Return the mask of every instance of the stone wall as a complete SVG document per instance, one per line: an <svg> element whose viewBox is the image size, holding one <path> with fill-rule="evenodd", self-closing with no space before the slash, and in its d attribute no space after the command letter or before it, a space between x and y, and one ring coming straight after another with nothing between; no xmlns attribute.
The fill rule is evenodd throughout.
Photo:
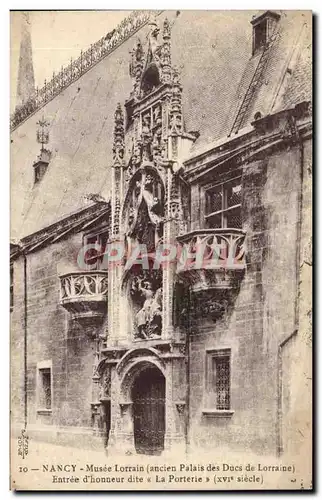
<svg viewBox="0 0 322 500"><path fill-rule="evenodd" d="M200 319L191 331L190 360L190 419L191 425L190 436L191 446L201 445L210 448L230 448L265 453L276 453L277 443L278 346L282 339L293 332L295 327L295 304L297 292L296 262L299 213L299 201L301 182L301 157L298 145L274 152L269 156L246 164L243 169L243 201L242 205L243 227L247 234L247 269L232 310L216 323ZM206 349L217 349L231 348L231 407L234 412L231 416L204 415L202 410L207 408L207 392L205 386L205 369Z"/></svg>
<svg viewBox="0 0 322 500"><path fill-rule="evenodd" d="M86 329L80 324L70 318L70 314L60 305L60 289L58 275L77 270L76 259L83 238L80 233L69 238L27 255L27 362L28 426L37 428L44 425L63 426L91 427L92 372L95 346L93 341L86 333ZM12 412L14 421L21 421L24 414L23 382L24 378L24 348L23 344L24 332L23 257L14 262L15 284L15 300L12 315ZM37 362L52 360L53 389L51 414L40 414L37 411L36 390Z"/></svg>

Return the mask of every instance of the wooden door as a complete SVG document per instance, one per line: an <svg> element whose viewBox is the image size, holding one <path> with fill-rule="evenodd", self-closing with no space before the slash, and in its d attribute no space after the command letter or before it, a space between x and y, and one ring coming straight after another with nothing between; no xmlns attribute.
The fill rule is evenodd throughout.
<svg viewBox="0 0 322 500"><path fill-rule="evenodd" d="M134 431L134 436L135 446L137 453L156 455L161 453L164 448L165 420L165 380L163 375L157 368L151 367L143 370L138 376L134 383L132 391L133 405Z"/></svg>

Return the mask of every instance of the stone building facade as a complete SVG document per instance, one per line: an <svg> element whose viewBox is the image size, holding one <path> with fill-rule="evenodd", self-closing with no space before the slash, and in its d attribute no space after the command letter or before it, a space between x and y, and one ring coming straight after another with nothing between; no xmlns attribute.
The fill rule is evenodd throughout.
<svg viewBox="0 0 322 500"><path fill-rule="evenodd" d="M220 449L278 455L305 447L310 433L311 285L311 176L312 172L311 41L311 13L302 12L168 12L135 12L118 27L18 107L12 119L12 167L11 322L12 414L13 430L26 426L30 435L41 440L107 448L110 452L155 454Z"/></svg>

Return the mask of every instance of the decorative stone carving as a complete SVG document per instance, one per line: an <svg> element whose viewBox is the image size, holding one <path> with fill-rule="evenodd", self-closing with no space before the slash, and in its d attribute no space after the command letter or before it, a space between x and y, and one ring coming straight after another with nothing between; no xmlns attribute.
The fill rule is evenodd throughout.
<svg viewBox="0 0 322 500"><path fill-rule="evenodd" d="M224 316L228 309L230 302L228 295L226 297L224 293L214 295L211 291L210 291L197 294L194 296L191 305L191 311L190 313L194 319L201 318L210 318L214 321L218 320Z"/></svg>
<svg viewBox="0 0 322 500"><path fill-rule="evenodd" d="M118 103L115 113L114 120L114 132L113 153L114 167L120 167L124 165L124 118L122 109L120 103Z"/></svg>
<svg viewBox="0 0 322 500"><path fill-rule="evenodd" d="M150 32L148 36L148 51L147 64L151 63L153 61L159 62L161 51L161 47L159 43L158 42L158 36L160 32L160 29L156 21L156 18L149 23L150 28Z"/></svg>
<svg viewBox="0 0 322 500"><path fill-rule="evenodd" d="M178 262L177 271L179 273L187 271L187 273L202 270L217 270L215 269L231 270L244 269L246 264L245 259L245 234L242 230L236 229L201 229L179 237L177 238L182 247L182 251Z"/></svg>
<svg viewBox="0 0 322 500"><path fill-rule="evenodd" d="M179 414L181 415L183 414L185 410L186 404L185 402L176 402L176 407Z"/></svg>
<svg viewBox="0 0 322 500"><path fill-rule="evenodd" d="M163 45L161 51L161 59L162 77L162 81L165 83L169 82L171 77L171 40L170 42L171 36L170 25L167 17L164 22L163 29Z"/></svg>
<svg viewBox="0 0 322 500"><path fill-rule="evenodd" d="M163 83L169 83L171 79L171 31L168 19L164 20L162 34L162 41L159 43L160 28L155 18L151 20L149 24L150 30L147 37L147 45L145 51L142 45L140 39L137 43L135 48L131 51L130 74L134 81L131 97L137 99L148 95Z"/></svg>
<svg viewBox="0 0 322 500"><path fill-rule="evenodd" d="M139 243L145 244L148 251L153 250L157 241L162 237L163 221L163 198L162 193L163 189L161 181L157 176L147 169L144 169L139 172L135 178L129 192L131 196L128 196L128 202L124 204L126 209L125 218L125 230L129 237Z"/></svg>
<svg viewBox="0 0 322 500"><path fill-rule="evenodd" d="M154 338L158 338L161 336L162 326L162 297L161 278L160 273L151 271L149 274L146 272L134 277L131 283L130 293L133 301L141 306L136 313L135 321L136 327L135 334L135 338L141 339Z"/></svg>
<svg viewBox="0 0 322 500"><path fill-rule="evenodd" d="M124 167L124 156L125 152L124 135L124 118L122 109L119 103L115 112L114 136L113 149L114 171L113 175L114 177L114 183L112 196L113 200L112 215L112 235L116 235L119 233L120 213L121 208L120 193L120 182L121 182L119 169Z"/></svg>
<svg viewBox="0 0 322 500"><path fill-rule="evenodd" d="M107 271L83 271L70 273L60 276L60 302L62 306L72 313L78 319L85 318L98 319L102 319L106 311L107 300L108 280Z"/></svg>
<svg viewBox="0 0 322 500"><path fill-rule="evenodd" d="M123 207L121 232L126 234L127 255L132 255L132 250L139 245L146 246L145 256L150 264L161 241L167 245L172 243L177 234L185 234L188 228L189 218L189 206L187 194L182 195L182 180L179 175L182 167L179 160L196 139L196 135L184 132L182 105L182 91L178 71L173 68L171 62L171 29L169 21L165 19L161 32L156 20L151 21L146 45L139 40L131 53L130 74L133 79L133 90L125 104L127 116L127 161L122 191L127 193L122 203ZM125 282L130 282L129 291L131 311L133 318L135 338L160 338L161 334L166 338L172 338L172 311L173 293L172 286L174 265L163 271L163 278L156 287L155 276L150 268L142 279L135 275L134 269L126 269L123 276Z"/></svg>
<svg viewBox="0 0 322 500"><path fill-rule="evenodd" d="M183 127L182 118L182 87L179 80L179 74L177 69L174 69L173 73L172 82L172 94L171 98L170 119L170 132L172 136L179 135L182 131L182 125ZM174 157L176 152L173 150Z"/></svg>
<svg viewBox="0 0 322 500"><path fill-rule="evenodd" d="M99 435L101 430L101 403L99 402L94 402L96 403L91 403L91 411L92 425L94 434Z"/></svg>
<svg viewBox="0 0 322 500"><path fill-rule="evenodd" d="M105 400L110 398L111 392L111 375L109 367L107 367L104 371L100 379L100 384L99 399L101 400Z"/></svg>
<svg viewBox="0 0 322 500"><path fill-rule="evenodd" d="M138 40L136 47L131 53L130 71L130 75L134 78L134 84L133 95L138 98L140 94L140 85L143 69L144 57L144 53L142 45L140 40Z"/></svg>

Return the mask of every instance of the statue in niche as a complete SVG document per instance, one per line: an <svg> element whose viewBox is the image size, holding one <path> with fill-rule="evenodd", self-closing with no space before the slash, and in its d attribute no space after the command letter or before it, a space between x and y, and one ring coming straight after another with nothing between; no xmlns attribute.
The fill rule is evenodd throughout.
<svg viewBox="0 0 322 500"><path fill-rule="evenodd" d="M156 21L152 21L150 24L151 27L150 32L148 36L149 44L149 48L151 55L150 57L156 61L159 61L161 51L161 47L158 42L158 36L160 32L160 29Z"/></svg>
<svg viewBox="0 0 322 500"><path fill-rule="evenodd" d="M161 337L162 323L162 288L160 287L153 291L153 285L152 281L147 279L141 280L137 277L135 277L132 283L131 292L132 296L135 296L140 299L142 306L136 314L137 331L136 332L135 337L140 339L157 338Z"/></svg>
<svg viewBox="0 0 322 500"><path fill-rule="evenodd" d="M99 398L100 400L105 399L110 397L111 376L110 370L106 368L100 380L100 391Z"/></svg>
<svg viewBox="0 0 322 500"><path fill-rule="evenodd" d="M163 228L163 201L161 183L153 175L146 171L143 171L140 178L136 180L136 182L132 189L132 196L129 200L127 211L127 219L126 223L128 228L128 237L137 242L145 244L149 252L154 250L157 243L162 236Z"/></svg>

